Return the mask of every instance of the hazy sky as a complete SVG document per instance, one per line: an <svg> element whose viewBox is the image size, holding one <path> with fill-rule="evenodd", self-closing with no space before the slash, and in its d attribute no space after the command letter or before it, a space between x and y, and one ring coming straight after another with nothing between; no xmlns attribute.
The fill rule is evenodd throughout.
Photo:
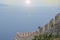
<svg viewBox="0 0 60 40"><path fill-rule="evenodd" d="M30 0L27 2L27 0L0 0L0 40L13 40L14 37L14 38L17 32L31 32L37 30L38 26L41 26L47 23L47 22L49 22L49 20L51 20L52 18L54 18L55 15L60 12L60 4L59 3L60 3L60 0ZM30 2L29 4L28 2ZM26 2L27 2L27 3Z"/></svg>
<svg viewBox="0 0 60 40"><path fill-rule="evenodd" d="M60 2L60 0L0 0L0 3L9 5L13 5L17 6L15 5L20 6L27 6L26 1L27 2L31 2L30 3L28 6L58 6L58 5Z"/></svg>

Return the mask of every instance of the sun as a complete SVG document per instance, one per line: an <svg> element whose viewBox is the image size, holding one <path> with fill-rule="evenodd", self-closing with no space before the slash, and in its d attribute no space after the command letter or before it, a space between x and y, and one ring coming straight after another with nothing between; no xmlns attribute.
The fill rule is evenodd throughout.
<svg viewBox="0 0 60 40"><path fill-rule="evenodd" d="M30 4L32 2L30 0L26 0L26 4Z"/></svg>

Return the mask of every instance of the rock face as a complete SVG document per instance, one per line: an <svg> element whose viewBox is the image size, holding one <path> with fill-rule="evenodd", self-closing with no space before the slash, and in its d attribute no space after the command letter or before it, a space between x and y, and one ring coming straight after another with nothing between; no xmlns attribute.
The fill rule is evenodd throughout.
<svg viewBox="0 0 60 40"><path fill-rule="evenodd" d="M15 39L13 40L32 40L34 36L40 34L44 34L45 32L50 33L57 33L57 34L60 38L60 13L58 13L53 20L52 18L51 21L39 29L38 32L32 32L20 33L18 32L16 35ZM60 39L59 38L59 40L60 40Z"/></svg>
<svg viewBox="0 0 60 40"><path fill-rule="evenodd" d="M35 34L36 36L37 34L37 32L32 32L20 33L18 32L16 35L15 39L13 40L32 40Z"/></svg>
<svg viewBox="0 0 60 40"><path fill-rule="evenodd" d="M60 35L60 13L58 13L53 20L52 18L51 21L45 25L43 26L45 27L40 28L40 32L41 34L45 32L50 33L56 33L59 37Z"/></svg>
<svg viewBox="0 0 60 40"><path fill-rule="evenodd" d="M56 15L58 16L55 17L55 30L60 37L60 13Z"/></svg>

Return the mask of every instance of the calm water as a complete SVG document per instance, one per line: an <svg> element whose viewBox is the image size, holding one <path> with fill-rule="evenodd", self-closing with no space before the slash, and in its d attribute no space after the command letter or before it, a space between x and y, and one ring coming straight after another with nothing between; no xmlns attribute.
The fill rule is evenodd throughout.
<svg viewBox="0 0 60 40"><path fill-rule="evenodd" d="M23 7L18 7L20 8L16 7L15 8L13 7L0 7L0 40L13 40L17 32L31 32L37 30L37 27L40 26L44 25L46 23L52 18L56 15L56 13L60 12L60 8L58 7L53 7L55 8L51 7L31 7L27 8Z"/></svg>

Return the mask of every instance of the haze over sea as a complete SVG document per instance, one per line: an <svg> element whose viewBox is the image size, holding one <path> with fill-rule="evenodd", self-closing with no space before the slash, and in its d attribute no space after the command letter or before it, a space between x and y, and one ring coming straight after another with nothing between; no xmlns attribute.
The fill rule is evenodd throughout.
<svg viewBox="0 0 60 40"><path fill-rule="evenodd" d="M35 0L34 2L34 0L30 3L32 4L26 5L24 3L24 7L23 4L20 3L20 6L17 0L16 6L15 4L12 3L14 2L13 0L11 4L10 0L7 2L7 0L3 0L3 1L0 0L0 40L13 40L17 32L32 32L37 30L38 28L38 26L42 26L47 23L50 22L48 21L55 17L56 14L59 13L60 13L60 3L59 5L60 1L58 0L57 5L54 4L54 6L51 4L47 5L49 4L46 4L44 5L42 0L42 4L38 1ZM6 1L6 2L5 3L5 1ZM21 2L21 1L20 0L20 2ZM33 2L35 3L32 3ZM39 2L39 3L38 4L38 2ZM53 3L53 2L52 1L52 3ZM11 5L12 4L14 5Z"/></svg>

